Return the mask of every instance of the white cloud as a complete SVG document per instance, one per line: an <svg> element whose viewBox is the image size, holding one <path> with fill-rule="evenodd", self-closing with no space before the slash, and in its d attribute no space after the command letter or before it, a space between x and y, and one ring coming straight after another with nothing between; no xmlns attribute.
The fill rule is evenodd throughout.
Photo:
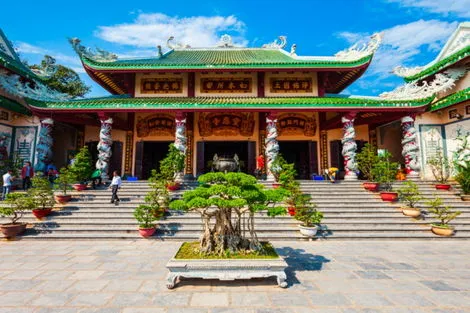
<svg viewBox="0 0 470 313"><path fill-rule="evenodd" d="M108 26L100 26L95 35L104 40L115 43L136 46L142 48L154 47L158 45L164 45L170 36L175 36L175 41L195 47L205 47L214 46L219 40L221 34L227 32L233 35L234 44L243 46L247 46L247 40L243 37L245 24L234 16L202 16L184 17L170 16L159 13L139 13L133 22Z"/></svg>
<svg viewBox="0 0 470 313"><path fill-rule="evenodd" d="M401 6L406 7L411 7L423 9L429 12L441 14L445 16L450 14L454 14L460 17L466 18L470 17L470 0L388 0L388 2L397 3Z"/></svg>

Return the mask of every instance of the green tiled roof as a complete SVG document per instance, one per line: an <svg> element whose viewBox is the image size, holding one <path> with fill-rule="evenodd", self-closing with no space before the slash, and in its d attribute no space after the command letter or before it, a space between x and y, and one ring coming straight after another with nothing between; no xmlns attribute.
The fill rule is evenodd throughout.
<svg viewBox="0 0 470 313"><path fill-rule="evenodd" d="M306 109L315 108L388 108L421 107L427 105L432 101L433 97L415 100L399 100L395 101L376 98L342 97L267 97L263 98L253 97L205 97L185 98L173 97L145 98L112 97L108 98L85 99L57 102L44 102L28 99L27 102L33 107L54 110L104 110L108 109L119 110L125 110L172 109L258 109L268 108L271 109L290 108Z"/></svg>
<svg viewBox="0 0 470 313"><path fill-rule="evenodd" d="M30 111L28 110L22 105L15 101L9 99L2 96L0 96L0 107L14 112L26 115L31 115Z"/></svg>
<svg viewBox="0 0 470 313"><path fill-rule="evenodd" d="M466 46L466 47L456 52L436 63L424 69L420 72L416 74L410 76L404 77L406 82L410 82L423 79L424 78L434 74L448 67L469 56L470 56L470 46Z"/></svg>
<svg viewBox="0 0 470 313"><path fill-rule="evenodd" d="M442 109L462 102L470 99L470 87L465 89L464 89L450 95L435 102L431 104L430 111L434 111Z"/></svg>
<svg viewBox="0 0 470 313"><path fill-rule="evenodd" d="M279 50L273 49L189 49L185 50L173 50L160 57L141 59L136 59L120 60L108 62L98 62L88 58L81 56L84 63L92 68L105 70L108 69L235 69L258 68L345 68L360 66L369 63L373 55L369 55L360 59L351 61L339 61L332 58L305 59L299 58L295 58Z"/></svg>

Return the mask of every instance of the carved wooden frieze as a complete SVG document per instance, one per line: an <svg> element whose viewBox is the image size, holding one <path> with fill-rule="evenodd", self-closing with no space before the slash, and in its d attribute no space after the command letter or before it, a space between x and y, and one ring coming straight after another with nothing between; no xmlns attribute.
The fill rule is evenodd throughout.
<svg viewBox="0 0 470 313"><path fill-rule="evenodd" d="M255 121L254 118L253 113L237 113L223 112L218 113L200 113L198 123L200 135L204 137L215 135L220 136L232 136L239 135L248 137L253 135Z"/></svg>
<svg viewBox="0 0 470 313"><path fill-rule="evenodd" d="M175 117L171 114L161 113L150 115L144 118L138 117L136 128L138 137L146 137L150 135L154 135L161 136L169 135L173 136L175 133Z"/></svg>
<svg viewBox="0 0 470 313"><path fill-rule="evenodd" d="M306 136L315 136L317 126L316 123L315 117L297 113L286 113L288 114L283 114L278 117L278 121L277 125L279 133L279 135L300 135L302 134Z"/></svg>
<svg viewBox="0 0 470 313"><path fill-rule="evenodd" d="M200 92L203 93L251 93L253 88L252 83L252 77L228 78L209 78L201 78L200 83Z"/></svg>

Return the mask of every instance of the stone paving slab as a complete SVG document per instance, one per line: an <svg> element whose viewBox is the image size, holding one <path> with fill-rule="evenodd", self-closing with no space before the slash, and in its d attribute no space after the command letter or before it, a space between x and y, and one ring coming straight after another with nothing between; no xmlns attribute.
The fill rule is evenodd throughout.
<svg viewBox="0 0 470 313"><path fill-rule="evenodd" d="M182 280L174 290L167 290L165 278L167 272L165 265L179 247L179 242L137 241L54 241L42 242L20 241L0 241L0 313L224 313L347 313L395 313L408 313L470 312L470 242L442 241L428 241L294 242L275 242L274 245L289 265L287 272L289 287L285 289L277 287L275 279L258 279L247 281L224 282L213 280Z"/></svg>

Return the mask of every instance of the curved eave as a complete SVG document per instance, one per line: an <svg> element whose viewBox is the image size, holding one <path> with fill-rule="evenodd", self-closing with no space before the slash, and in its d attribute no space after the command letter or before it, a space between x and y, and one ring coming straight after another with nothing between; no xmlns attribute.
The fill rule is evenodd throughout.
<svg viewBox="0 0 470 313"><path fill-rule="evenodd" d="M17 102L7 98L0 95L0 107L11 111L25 115L31 115L31 112L21 104Z"/></svg>
<svg viewBox="0 0 470 313"><path fill-rule="evenodd" d="M465 89L464 89L450 95L435 102L430 105L429 111L431 112L446 108L451 106L457 104L461 103L470 99L470 87Z"/></svg>
<svg viewBox="0 0 470 313"><path fill-rule="evenodd" d="M20 63L16 60L4 54L0 53L0 66L5 68L12 72L16 73L22 77L32 80L35 80L44 81L45 79L39 76L34 73L21 63Z"/></svg>
<svg viewBox="0 0 470 313"><path fill-rule="evenodd" d="M378 99L330 97L322 98L318 97L292 98L279 97L251 98L224 98L216 97L174 98L133 98L113 97L107 98L75 100L58 102L48 102L26 99L32 111L71 112L84 111L88 112L105 111L149 111L156 110L169 111L180 110L189 111L234 110L262 111L267 109L277 111L299 111L304 110L327 111L348 111L352 110L367 111L379 110L384 111L424 111L434 97L414 100L399 100L395 101Z"/></svg>
<svg viewBox="0 0 470 313"><path fill-rule="evenodd" d="M352 69L363 66L371 61L373 55L369 55L356 60L348 61L309 60L293 60L292 62L262 63L248 63L226 64L209 64L205 63L197 64L180 64L176 63L170 64L163 63L159 64L134 64L131 59L126 64L126 60L122 60L111 62L97 62L83 56L80 56L84 65L95 71L131 72L148 71L201 71L216 70L220 71L243 70L250 70L259 71L273 69L294 70L327 70Z"/></svg>
<svg viewBox="0 0 470 313"><path fill-rule="evenodd" d="M405 82L412 82L416 81L421 80L427 77L435 74L456 63L470 56L470 45L460 50L447 57L436 63L427 67L420 72L414 75L404 77Z"/></svg>

